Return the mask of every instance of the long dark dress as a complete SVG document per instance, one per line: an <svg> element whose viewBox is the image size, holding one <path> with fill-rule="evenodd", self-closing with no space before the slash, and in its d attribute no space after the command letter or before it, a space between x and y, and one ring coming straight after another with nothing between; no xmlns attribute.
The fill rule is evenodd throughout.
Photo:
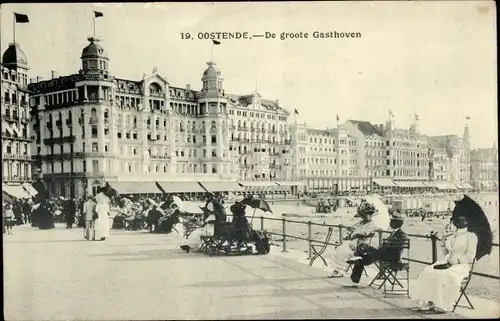
<svg viewBox="0 0 500 321"><path fill-rule="evenodd" d="M54 217L52 211L52 206L47 202L43 202L39 207L37 210L37 214L38 228L42 230L51 229L55 228L54 219Z"/></svg>

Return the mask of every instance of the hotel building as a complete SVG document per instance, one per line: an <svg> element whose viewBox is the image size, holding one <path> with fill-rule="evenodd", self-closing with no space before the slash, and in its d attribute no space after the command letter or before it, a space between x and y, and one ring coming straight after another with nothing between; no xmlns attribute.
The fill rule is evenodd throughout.
<svg viewBox="0 0 500 321"><path fill-rule="evenodd" d="M299 180L304 182L308 191L315 192L334 192L338 191L342 192L357 189L364 190L370 182L360 169L359 156L355 137L349 135L344 125L334 129L320 129L308 128L306 124L293 124L291 127L292 136L294 140L293 148L294 152L293 164L294 168L293 172L294 180Z"/></svg>
<svg viewBox="0 0 500 321"><path fill-rule="evenodd" d="M2 174L3 190L15 197L26 197L28 196L20 184L32 182L32 167L31 150L30 145L32 141L29 123L30 117L28 104L29 100L29 93L27 89L28 81L27 77L28 63L26 56L17 43L10 45L3 54L1 65L1 92L2 146Z"/></svg>
<svg viewBox="0 0 500 321"><path fill-rule="evenodd" d="M79 73L60 77L53 71L52 79L44 81L40 78L28 86L31 92L32 124L36 139L33 146L37 162L52 195L77 195L90 194L106 181L124 191L141 193L159 193L153 181L163 181L167 186L166 190L180 192L203 192L196 182L205 181L216 191L242 189L235 181L254 181L247 186L278 186L275 182L290 179L292 174L291 159L291 139L287 122L289 113L276 102L264 99L257 93L249 95L234 95L225 93L222 74L211 61L201 77L202 90L193 90L189 84L183 88L173 86L155 70L138 81L113 77L109 71L110 60L97 38L89 38L89 43L82 51ZM218 184L226 181L226 186Z"/></svg>
<svg viewBox="0 0 500 321"><path fill-rule="evenodd" d="M498 150L495 146L491 148L476 149L472 150L471 155L471 183L474 187L479 189L496 190L498 189L499 172L498 171Z"/></svg>

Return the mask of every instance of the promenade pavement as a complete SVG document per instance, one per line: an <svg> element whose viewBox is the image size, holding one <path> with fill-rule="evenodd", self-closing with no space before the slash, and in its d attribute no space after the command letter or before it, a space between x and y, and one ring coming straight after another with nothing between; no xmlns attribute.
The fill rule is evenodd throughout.
<svg viewBox="0 0 500 321"><path fill-rule="evenodd" d="M59 224L54 230L42 231L27 226L14 228L14 236L4 236L4 320L126 320L179 319L225 319L398 318L461 318L460 314L428 315L410 310L414 303L405 298L384 299L381 291L363 286L356 288L346 286L346 280L326 279L323 268L311 268L298 259L298 252L281 253L281 248L275 246L269 255L260 256L211 257L196 253L188 254L179 251L175 235L159 235L142 232L118 231L112 230L109 240L102 242L84 241L82 229L67 230Z"/></svg>

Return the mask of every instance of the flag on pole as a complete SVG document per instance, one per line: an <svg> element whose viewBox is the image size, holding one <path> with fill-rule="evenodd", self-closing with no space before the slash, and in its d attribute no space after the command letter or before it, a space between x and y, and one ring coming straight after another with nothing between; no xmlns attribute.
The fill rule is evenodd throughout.
<svg viewBox="0 0 500 321"><path fill-rule="evenodd" d="M25 14L14 13L15 17L15 22L18 23L29 23L29 19L27 15Z"/></svg>
<svg viewBox="0 0 500 321"><path fill-rule="evenodd" d="M392 111L393 110L389 110L389 115L392 117L394 117L394 115Z"/></svg>
<svg viewBox="0 0 500 321"><path fill-rule="evenodd" d="M295 110L295 114L298 115L299 113L296 108Z"/></svg>
<svg viewBox="0 0 500 321"><path fill-rule="evenodd" d="M94 11L95 18L102 17L103 17L103 13L96 11Z"/></svg>
<svg viewBox="0 0 500 321"><path fill-rule="evenodd" d="M417 114L415 114L415 120L418 121L419 119L419 115Z"/></svg>
<svg viewBox="0 0 500 321"><path fill-rule="evenodd" d="M338 113L337 115L337 123L339 120L340 119Z"/></svg>
<svg viewBox="0 0 500 321"><path fill-rule="evenodd" d="M220 41L214 40L213 39L213 44L215 45L219 45L222 43Z"/></svg>
<svg viewBox="0 0 500 321"><path fill-rule="evenodd" d="M466 120L470 120L470 117L468 116L466 116Z"/></svg>

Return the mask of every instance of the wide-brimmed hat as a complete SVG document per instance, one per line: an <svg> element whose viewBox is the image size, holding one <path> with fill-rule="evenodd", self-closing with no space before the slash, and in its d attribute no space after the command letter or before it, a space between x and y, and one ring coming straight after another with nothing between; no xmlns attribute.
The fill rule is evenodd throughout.
<svg viewBox="0 0 500 321"><path fill-rule="evenodd" d="M359 217L367 215L374 215L377 211L373 204L372 204L365 202L358 207L357 212L354 217Z"/></svg>
<svg viewBox="0 0 500 321"><path fill-rule="evenodd" d="M398 212L394 212L394 214L393 212L390 218L392 220L397 220L404 221L405 217L404 215Z"/></svg>

